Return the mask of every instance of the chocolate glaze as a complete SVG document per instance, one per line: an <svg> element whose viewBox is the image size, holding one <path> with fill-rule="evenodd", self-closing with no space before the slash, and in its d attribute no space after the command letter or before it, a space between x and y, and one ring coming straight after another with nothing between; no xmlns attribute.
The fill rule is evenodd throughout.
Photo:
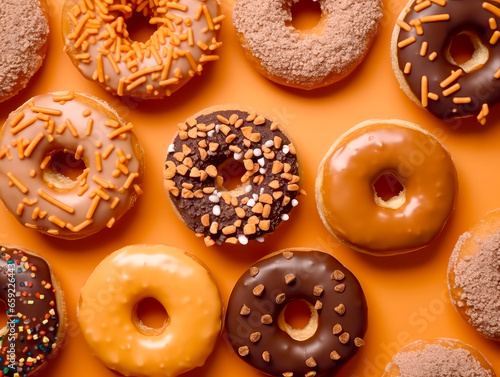
<svg viewBox="0 0 500 377"><path fill-rule="evenodd" d="M443 8L435 3L418 13L412 8L404 18L405 22L409 24L411 20L419 19L425 16L448 13L450 17L449 21L427 22L422 24L424 31L423 35L418 35L414 26L409 32L401 29L397 41L399 42L410 37L415 37L417 41L404 48L397 48L399 67L402 72L406 63L411 62L412 66L410 75L403 74L412 92L420 99L421 95L421 79L423 75L427 75L429 82L429 91L439 95L439 99L435 101L430 99L426 109L434 115L442 119L448 119L479 114L484 102L491 107L500 100L500 80L493 77L500 66L500 43L493 45L488 42L495 31L490 29L488 20L493 17L500 26L500 19L491 12L482 8L483 0L448 0ZM452 70L456 70L460 67L449 62L445 55L453 37L464 31L475 33L489 52L489 59L481 68L464 74L452 83L459 83L461 88L456 92L446 97L442 93L443 89L438 85L450 75ZM467 104L456 104L452 101L454 96L472 98L472 102ZM428 42L428 52L426 56L420 56L420 49L423 41ZM434 61L430 61L427 56L433 52L437 52L437 57ZM493 5L498 6L495 1L485 1Z"/></svg>
<svg viewBox="0 0 500 377"><path fill-rule="evenodd" d="M218 166L236 154L228 148L233 145L241 149L240 155L243 156L248 149L261 149L263 144L277 137L282 139L281 148L269 147L275 155L273 159L264 158L263 154L258 156L253 155L251 159L255 165L262 158L265 164L258 167L265 169L262 183L256 184L252 179L260 174L258 171L249 181L251 190L237 196L238 206L245 211L245 217L241 218L236 214L234 205L226 203L222 197L216 204L209 199L213 194L204 193L202 197L185 198L181 195L175 196L170 191L170 198L186 225L197 233L209 237L219 244L226 242L230 238L243 236L249 239L255 239L272 232L282 222L282 216L288 214L296 203L294 200L299 192L288 190L289 181L281 177L284 171L276 174L272 173L273 163L277 160L284 164L289 164L291 168L288 173L298 178L299 172L298 162L294 150L290 148L291 152L285 153L283 146L290 146L291 142L285 133L279 128L271 129L272 121L266 118L264 124L256 125L251 121L246 121L249 112L229 109L216 111L201 115L196 118L196 124L213 125L222 125L216 116L222 116L228 119L235 113L243 122L242 126L227 125L232 129L226 134L221 131L208 132L205 137L190 138L182 140L178 133L170 147L166 160L165 169L168 162L174 162L178 166L183 164L173 156L177 153L183 151L183 145L189 147L191 152L187 157L191 158L193 166L201 171L206 169L209 165ZM251 206L242 204L245 200L258 197L263 194L272 195L277 192L283 192L282 196L271 203L271 215L266 219L262 213L254 213ZM178 189L182 190L184 184L193 184L192 193L207 187L216 187L215 177L208 176L203 182L198 178L190 177L190 171L183 175L177 173L172 179ZM244 235L244 227L251 216L256 216L260 220L270 220L269 229L263 230L257 226L254 234ZM202 160L199 149L199 144L203 139L207 144L214 143L220 144L217 151L209 154L207 159ZM246 127L252 127L254 133L260 133L261 137L259 142L252 142L250 148L244 145L245 136L242 131ZM210 232L210 226L204 226L201 221L201 217L210 214L210 224L218 222L218 230L215 234ZM236 233L226 235L221 232L223 228L234 224L237 220L242 220L242 225L237 228ZM235 139L229 144L225 140L230 133L236 135ZM213 214L214 205L220 206L221 212L219 216ZM268 184L275 180L279 181L279 187L273 189ZM222 188L217 190L221 193L226 191ZM241 156L240 163L245 159ZM286 196L288 201L283 202Z"/></svg>
<svg viewBox="0 0 500 377"><path fill-rule="evenodd" d="M30 375L45 366L48 357L55 352L56 343L60 340L57 335L61 323L64 319L64 315L58 311L58 305L56 291L52 281L50 267L44 259L14 247L0 246L0 283L3 288L0 292L0 300L6 304L7 310L7 321L6 334L0 337L1 345L0 361L2 368L3 376L13 376L17 374L22 377ZM15 360L12 364L13 356L9 356L12 345L15 350ZM11 331L11 321L15 321L14 331ZM19 332L19 326L24 326L24 331ZM12 275L15 279L15 284L10 280ZM13 303L12 293L16 295ZM10 364L16 368L10 368Z"/></svg>
<svg viewBox="0 0 500 377"><path fill-rule="evenodd" d="M250 349L248 355L239 357L249 364L267 374L277 376L292 372L294 377L303 376L317 376L335 372L355 354L358 348L354 343L355 339L364 337L367 325L367 305L361 286L353 274L344 266L329 254L315 250L310 251L300 250L288 250L259 261L243 274L234 287L229 300L226 317L226 336L237 354L240 347L246 346ZM312 337L304 341L296 341L278 327L278 317L280 313L291 300L303 299L314 306L317 300L322 303L322 308L318 310L318 328ZM264 291L259 298L251 292L259 284L264 284ZM261 316L268 314L274 319L271 325L261 324ZM347 332L350 336L348 342L342 345L338 336ZM254 343L249 338L253 332L261 332L260 340ZM332 278L333 271L341 271L346 277L336 280ZM293 274L296 278L293 282L287 285L284 280L286 274ZM280 304L276 304L276 297L281 293L286 293L286 300ZM318 297L312 292L317 284L325 290ZM340 304L345 304L345 312L342 316L334 310ZM312 356L318 366L308 367L305 361ZM335 336L332 329L338 322L342 327L342 331ZM239 314L244 304L251 310L249 315ZM337 361L329 358L332 351L337 351L340 357ZM266 350L270 355L270 362L264 361L261 355ZM344 283L346 289L342 292L337 292L334 287ZM258 274L252 278L255 267L258 267Z"/></svg>

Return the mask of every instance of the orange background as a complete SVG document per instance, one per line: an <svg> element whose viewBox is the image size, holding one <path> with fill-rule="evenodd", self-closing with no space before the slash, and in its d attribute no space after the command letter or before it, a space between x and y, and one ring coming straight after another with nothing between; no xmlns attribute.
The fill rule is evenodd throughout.
<svg viewBox="0 0 500 377"><path fill-rule="evenodd" d="M494 108L485 127L478 126L474 120L444 122L421 110L407 98L400 89L391 69L389 47L393 25L406 0L384 0L384 14L379 35L366 59L348 78L329 87L309 92L293 90L273 84L255 72L245 58L232 26L230 0L224 0L222 11L227 17L222 26L220 61L208 64L202 76L195 78L169 99L148 101L124 100L110 95L80 75L63 52L60 31L60 13L63 0L51 0L51 37L48 55L43 66L27 88L14 98L0 105L0 122L4 122L9 113L31 97L48 91L71 90L89 93L105 99L128 121L132 122L146 152L145 194L131 211L112 229L79 241L58 240L24 228L4 208L0 208L0 242L25 246L45 256L52 265L65 291L70 323L67 338L59 355L41 375L48 376L114 376L91 353L80 332L76 317L79 291L94 268L106 255L126 245L145 243L163 243L190 251L206 262L216 278L225 304L236 279L256 260L268 253L287 247L315 247L331 253L355 273L364 288L369 307L369 328L365 339L367 343L338 376L379 376L392 355L411 340L436 337L459 338L479 349L500 373L500 345L483 338L461 319L449 302L446 284L446 272L449 256L458 237L488 211L500 207L498 162L500 158L500 108ZM444 231L436 241L423 250L402 256L379 258L360 254L340 244L325 229L317 213L314 195L314 183L319 162L335 139L355 124L370 118L398 118L417 123L435 134L452 153L459 175L459 191L456 209ZM291 215L291 220L284 224L262 244L252 243L247 246L216 246L208 249L175 215L163 189L162 169L168 146L176 131L176 124L205 107L225 103L237 103L252 107L284 124L294 139L303 170L303 187L307 192ZM249 377L262 375L238 359L221 337L204 367L191 371L188 376Z"/></svg>

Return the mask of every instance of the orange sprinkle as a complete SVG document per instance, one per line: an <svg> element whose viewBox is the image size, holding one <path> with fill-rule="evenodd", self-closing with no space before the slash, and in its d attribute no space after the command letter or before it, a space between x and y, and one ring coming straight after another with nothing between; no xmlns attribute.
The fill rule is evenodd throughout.
<svg viewBox="0 0 500 377"><path fill-rule="evenodd" d="M96 175L95 174L92 178L93 181L98 184L104 188L113 188L114 186L113 184Z"/></svg>
<svg viewBox="0 0 500 377"><path fill-rule="evenodd" d="M440 87L443 88L447 87L460 77L463 73L463 69L459 69L455 71L452 71L451 75L449 76L444 80L440 83Z"/></svg>
<svg viewBox="0 0 500 377"><path fill-rule="evenodd" d="M440 6L444 7L446 5L447 1L448 0L430 0L434 3Z"/></svg>
<svg viewBox="0 0 500 377"><path fill-rule="evenodd" d="M37 119L47 122L51 119L49 115L42 113L38 113L36 116ZM46 128L45 124L44 127Z"/></svg>
<svg viewBox="0 0 500 377"><path fill-rule="evenodd" d="M472 101L471 97L454 97L453 100L454 103L457 104L464 104L471 103Z"/></svg>
<svg viewBox="0 0 500 377"><path fill-rule="evenodd" d="M59 116L62 115L62 111L61 110L46 108L38 107L36 106L32 106L30 109L34 112L41 113L49 115Z"/></svg>
<svg viewBox="0 0 500 377"><path fill-rule="evenodd" d="M133 180L139 176L139 174L137 173L132 173L130 174L129 174L126 181L123 186L126 190L127 189L132 185Z"/></svg>
<svg viewBox="0 0 500 377"><path fill-rule="evenodd" d="M192 69L196 72L198 72L198 68L196 63L193 57L192 56L190 51L186 51L186 53L185 55ZM200 60L201 62L201 59Z"/></svg>
<svg viewBox="0 0 500 377"><path fill-rule="evenodd" d="M66 222L62 220L56 216L53 215L48 217L48 220L61 228L65 228L66 226Z"/></svg>
<svg viewBox="0 0 500 377"><path fill-rule="evenodd" d="M22 138L20 138L17 143L18 156L20 160L24 159L24 139Z"/></svg>
<svg viewBox="0 0 500 377"><path fill-rule="evenodd" d="M91 169L88 168L84 169L82 173L75 179L78 181L82 181L86 179L90 171L90 170Z"/></svg>
<svg viewBox="0 0 500 377"><path fill-rule="evenodd" d="M199 61L201 62L199 63L210 61L214 61L219 60L219 56L217 55L208 55L202 54Z"/></svg>
<svg viewBox="0 0 500 377"><path fill-rule="evenodd" d="M21 217L24 210L24 205L21 201L20 204L19 202L16 210L16 214Z"/></svg>
<svg viewBox="0 0 500 377"><path fill-rule="evenodd" d="M111 209L115 209L119 203L120 202L120 198L118 197L114 197L113 201L111 203L110 207Z"/></svg>
<svg viewBox="0 0 500 377"><path fill-rule="evenodd" d="M103 59L101 54L98 54L96 60L97 58L97 65L98 79L100 83L104 83L105 82L104 73Z"/></svg>
<svg viewBox="0 0 500 377"><path fill-rule="evenodd" d="M172 61L173 57L173 50L174 50L172 46L169 46L167 56L163 64L164 64L164 67L161 75L161 79L162 81L166 79L167 79L169 71L170 71Z"/></svg>
<svg viewBox="0 0 500 377"><path fill-rule="evenodd" d="M84 149L82 145L78 145L78 146L75 153L75 158L76 160L80 160L84 151Z"/></svg>
<svg viewBox="0 0 500 377"><path fill-rule="evenodd" d="M411 73L412 64L411 62L407 62L405 65L404 69L404 73L408 75L409 74Z"/></svg>
<svg viewBox="0 0 500 377"><path fill-rule="evenodd" d="M102 166L101 153L98 151L95 152L96 165L97 171L101 172L102 170Z"/></svg>
<svg viewBox="0 0 500 377"><path fill-rule="evenodd" d="M499 68L494 75L495 78L498 79L500 78L500 68Z"/></svg>
<svg viewBox="0 0 500 377"><path fill-rule="evenodd" d="M107 225L106 223L107 228L111 228L114 224L116 220L115 219L113 216L108 222Z"/></svg>
<svg viewBox="0 0 500 377"><path fill-rule="evenodd" d="M125 154L121 149L117 149L117 153L119 160L120 163L125 163L127 159Z"/></svg>
<svg viewBox="0 0 500 377"><path fill-rule="evenodd" d="M63 95L54 96L53 99L54 102L65 102L70 101L74 99L74 95L71 93L67 93L69 94Z"/></svg>
<svg viewBox="0 0 500 377"><path fill-rule="evenodd" d="M424 41L423 41L421 45L420 52L420 56L424 57L425 56L427 55L428 46L428 42Z"/></svg>
<svg viewBox="0 0 500 377"><path fill-rule="evenodd" d="M483 2L482 5L483 8L489 11L495 15L495 16L500 17L500 8L497 7L489 3L485 2Z"/></svg>
<svg viewBox="0 0 500 377"><path fill-rule="evenodd" d="M42 170L46 168L46 167L49 163L51 159L51 155L47 155L43 160L41 164L40 163L40 167Z"/></svg>
<svg viewBox="0 0 500 377"><path fill-rule="evenodd" d="M490 19L489 17L489 25L492 30L498 29L497 28L497 23L495 18L491 17Z"/></svg>
<svg viewBox="0 0 500 377"><path fill-rule="evenodd" d="M204 3L203 5L203 12L207 21L208 26L210 30L214 30L214 25L213 20L208 8Z"/></svg>
<svg viewBox="0 0 500 377"><path fill-rule="evenodd" d="M11 132L14 136L15 135L20 132L34 123L38 119L35 117L32 118L24 122L19 124L13 128L11 128Z"/></svg>
<svg viewBox="0 0 500 377"><path fill-rule="evenodd" d="M7 176L10 180L23 194L27 194L29 190L28 189L13 173L9 172L6 173Z"/></svg>
<svg viewBox="0 0 500 377"><path fill-rule="evenodd" d="M76 211L72 207L63 203L41 190L42 189L38 190L38 195L43 199L50 203L67 212L71 214L72 214Z"/></svg>
<svg viewBox="0 0 500 377"><path fill-rule="evenodd" d="M69 129L73 136L77 138L79 135L76 130L74 126L70 120L71 119L67 119L66 122Z"/></svg>
<svg viewBox="0 0 500 377"><path fill-rule="evenodd" d="M89 118L87 122L86 133L87 136L90 136L92 134L93 126L94 122L92 118Z"/></svg>
<svg viewBox="0 0 500 377"><path fill-rule="evenodd" d="M67 128L67 124L66 122L64 123L58 127L56 131L58 134L62 134L66 129Z"/></svg>
<svg viewBox="0 0 500 377"><path fill-rule="evenodd" d="M196 9L195 11L194 18L195 21L199 21L200 18L202 13L203 13L203 4L199 4Z"/></svg>
<svg viewBox="0 0 500 377"><path fill-rule="evenodd" d="M20 112L16 114L10 123L11 127L15 127L24 117L25 116L24 112Z"/></svg>
<svg viewBox="0 0 500 377"><path fill-rule="evenodd" d="M417 4L414 8L414 10L417 12L419 12L425 9L430 6L431 6L431 1L427 0Z"/></svg>
<svg viewBox="0 0 500 377"><path fill-rule="evenodd" d="M417 39L413 36L411 37L409 37L399 42L398 45L399 48L403 48L415 42L416 40Z"/></svg>
<svg viewBox="0 0 500 377"><path fill-rule="evenodd" d="M160 81L159 85L162 86L174 85L179 83L179 79L178 79L174 77L169 79L168 79L161 81Z"/></svg>
<svg viewBox="0 0 500 377"><path fill-rule="evenodd" d="M89 186L90 185L86 184L85 185L81 187L77 193L78 196L82 196L89 188Z"/></svg>
<svg viewBox="0 0 500 377"><path fill-rule="evenodd" d="M95 190L95 194L99 196L103 199L105 200L109 200L110 199L110 195L100 189L96 189L98 190Z"/></svg>
<svg viewBox="0 0 500 377"><path fill-rule="evenodd" d="M439 96L435 93L431 92L428 93L428 98L435 101L439 100Z"/></svg>
<svg viewBox="0 0 500 377"><path fill-rule="evenodd" d="M133 126L131 123L128 124L117 129L108 135L109 139L113 139L122 134L128 132L132 130Z"/></svg>
<svg viewBox="0 0 500 377"><path fill-rule="evenodd" d="M500 37L500 31L496 30L493 34L491 38L490 39L489 43L493 45L495 45L498 41Z"/></svg>
<svg viewBox="0 0 500 377"><path fill-rule="evenodd" d="M428 106L428 80L427 76L423 75L421 81L421 100L423 108Z"/></svg>
<svg viewBox="0 0 500 377"><path fill-rule="evenodd" d="M44 134L41 132L39 132L36 136L31 142L26 149L25 148L24 155L25 157L29 157L33 151L40 141L44 138Z"/></svg>
<svg viewBox="0 0 500 377"><path fill-rule="evenodd" d="M444 96L448 96L457 91L461 88L459 83L457 83L445 90L443 90L443 94Z"/></svg>
<svg viewBox="0 0 500 377"><path fill-rule="evenodd" d="M34 209L32 213L32 220L36 220L38 218L41 211L42 210L38 207L34 208Z"/></svg>
<svg viewBox="0 0 500 377"><path fill-rule="evenodd" d="M448 14L437 14L435 15L424 16L419 19L421 23L436 22L443 21L447 21L450 19L450 15Z"/></svg>
<svg viewBox="0 0 500 377"><path fill-rule="evenodd" d="M410 25L414 26L416 29L418 35L423 35L424 32L423 29L421 21L417 19L410 21Z"/></svg>
<svg viewBox="0 0 500 377"><path fill-rule="evenodd" d="M188 28L188 43L190 47L194 46L194 36L192 28Z"/></svg>
<svg viewBox="0 0 500 377"><path fill-rule="evenodd" d="M104 159L107 159L114 149L116 147L113 145L109 145L102 155L103 160Z"/></svg>
<svg viewBox="0 0 500 377"><path fill-rule="evenodd" d="M130 84L126 87L127 91L130 91L139 86L147 81L147 77L144 76L136 80Z"/></svg>
<svg viewBox="0 0 500 377"><path fill-rule="evenodd" d="M91 204L87 212L86 217L88 219L92 219L96 210L97 207L101 199L99 195L98 197L97 194L93 199Z"/></svg>
<svg viewBox="0 0 500 377"><path fill-rule="evenodd" d="M88 219L84 221L77 226L76 227L72 227L71 231L75 232L79 232L85 228L86 227L90 225L93 221L92 219Z"/></svg>
<svg viewBox="0 0 500 377"><path fill-rule="evenodd" d="M188 8L187 5L183 4L181 4L174 2L167 2L166 4L168 8L180 10L186 12Z"/></svg>
<svg viewBox="0 0 500 377"><path fill-rule="evenodd" d="M409 24L404 21L400 19L397 20L397 25L401 28L408 32L412 30L412 28Z"/></svg>
<svg viewBox="0 0 500 377"><path fill-rule="evenodd" d="M428 57L428 58L430 61L434 61L435 60L437 56L437 51L436 53L435 51L431 53Z"/></svg>

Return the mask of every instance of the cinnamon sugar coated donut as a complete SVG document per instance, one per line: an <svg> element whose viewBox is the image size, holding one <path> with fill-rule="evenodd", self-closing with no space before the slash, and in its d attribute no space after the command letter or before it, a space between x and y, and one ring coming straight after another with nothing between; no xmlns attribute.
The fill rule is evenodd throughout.
<svg viewBox="0 0 500 377"><path fill-rule="evenodd" d="M480 124L485 124L489 109L500 100L500 46L499 41L500 7L497 1L473 0L469 1L455 0L423 1L410 0L401 13L395 26L391 44L391 53L393 69L402 88L411 100L440 119L475 116ZM473 47L473 52L471 58L463 61L454 55L453 44L467 45L466 38Z"/></svg>
<svg viewBox="0 0 500 377"><path fill-rule="evenodd" d="M432 135L415 124L398 120L369 120L359 124L339 137L327 153L320 165L316 185L316 197L319 213L327 229L342 242L354 249L375 255L390 255L413 251L424 247L439 235L454 208L457 188L457 173L451 156L442 144ZM375 185L380 179L387 180L388 185L400 184L403 188L398 194L385 200L377 193Z"/></svg>
<svg viewBox="0 0 500 377"><path fill-rule="evenodd" d="M500 251L500 210L495 210L485 216L468 231L461 235L451 255L448 268L448 286L452 303L461 316L481 334L490 339L500 341Z"/></svg>
<svg viewBox="0 0 500 377"><path fill-rule="evenodd" d="M347 76L364 58L377 32L379 22L382 16L382 0L319 0L322 14L321 19L316 27L310 31L300 31L290 25L292 20L291 7L298 0L237 0L233 9L233 21L238 37L247 57L257 70L267 78L279 84L302 89L312 89L332 84Z"/></svg>
<svg viewBox="0 0 500 377"><path fill-rule="evenodd" d="M0 103L12 97L25 88L31 78L41 66L45 57L48 43L49 29L47 5L46 0L0 0L0 34L2 38L0 45Z"/></svg>
<svg viewBox="0 0 500 377"><path fill-rule="evenodd" d="M70 92L58 92L33 97L10 115L0 131L0 196L6 208L25 226L55 237L74 239L88 236L106 227L110 228L131 207L142 192L142 176L144 169L144 151L133 133L131 124L127 124L108 104L91 96Z"/></svg>
<svg viewBox="0 0 500 377"><path fill-rule="evenodd" d="M267 375L290 377L296 376L315 377L335 373L356 354L357 350L365 344L363 338L367 325L367 306L363 291L355 276L343 265L330 255L314 249L294 249L285 250L271 254L258 261L242 275L234 287L229 300L226 316L226 327L227 337L232 347L242 360ZM302 300L309 308L311 315L308 323L303 329L296 329L286 322L285 307L294 300Z"/></svg>
<svg viewBox="0 0 500 377"><path fill-rule="evenodd" d="M170 95L184 85L193 77L201 74L205 63L220 59L214 52L222 44L217 39L221 23L225 16L220 14L218 0L207 0L201 2L197 0L151 0L111 0L107 1L95 0L66 0L63 7L62 26L66 50L73 63L86 78L97 83L111 93L121 96L131 96L145 98L162 98ZM157 29L146 42L134 41L129 34L127 22L136 13L142 13Z"/></svg>
<svg viewBox="0 0 500 377"><path fill-rule="evenodd" d="M3 288L0 292L0 300L5 303L7 318L6 325L0 332L0 362L2 366L1 376L10 377L26 377L38 375L56 355L63 341L67 324L67 317L63 294L58 283L53 274L50 266L45 259L29 250L14 246L0 245L0 284Z"/></svg>
<svg viewBox="0 0 500 377"><path fill-rule="evenodd" d="M413 342L402 348L398 354L394 355L390 363L388 364L382 377L427 377L431 376L436 377L496 377L491 365L480 352L471 346L459 340L443 338L439 338L431 341L427 341L421 340Z"/></svg>
<svg viewBox="0 0 500 377"><path fill-rule="evenodd" d="M169 147L164 169L165 187L177 214L188 227L204 238L207 246L225 243L246 245L252 238L263 242L263 236L273 232L280 223L289 219L289 213L298 203L297 197L299 193L299 167L294 146L283 128L277 123L259 114L254 110L235 105L210 107L194 115L178 125L179 130L173 142ZM222 165L229 162L235 164L235 173L240 170L243 174L239 186L231 190L225 189Z"/></svg>
<svg viewBox="0 0 500 377"><path fill-rule="evenodd" d="M179 249L162 245L133 245L121 249L111 254L100 263L90 276L82 289L78 311L78 319L85 339L96 356L109 368L126 376L151 377L173 377L203 365L212 351L221 329L222 319L222 306L218 289L212 276L204 264L192 255ZM165 308L168 317L160 328L149 327L137 316L138 306L144 298L154 298Z"/></svg>

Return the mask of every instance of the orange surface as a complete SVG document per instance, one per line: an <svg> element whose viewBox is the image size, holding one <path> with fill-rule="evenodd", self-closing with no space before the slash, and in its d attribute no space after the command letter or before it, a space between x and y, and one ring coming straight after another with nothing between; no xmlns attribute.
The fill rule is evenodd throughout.
<svg viewBox="0 0 500 377"><path fill-rule="evenodd" d="M381 30L369 55L353 74L338 84L309 93L277 86L259 75L245 59L232 27L229 0L224 1L222 10L229 17L224 21L221 38L225 45L220 49L221 61L206 66L204 73L168 99L159 101L122 100L110 95L80 75L63 52L60 31L60 11L63 0L51 0L51 41L46 61L27 89L9 101L0 104L0 122L4 121L9 113L34 95L50 91L71 89L96 95L106 100L133 124L146 152L145 194L116 227L80 241L63 241L23 228L4 208L0 208L0 241L29 247L48 258L65 289L70 321L67 340L61 353L41 375L46 376L114 376L90 352L80 332L76 318L79 291L94 268L106 255L126 245L144 243L163 243L189 250L205 261L215 275L225 304L236 280L254 261L266 254L287 247L316 247L331 253L356 274L365 290L369 307L369 326L365 346L338 376L379 376L392 355L411 340L436 337L459 338L480 349L500 374L500 348L497 343L484 339L461 319L449 302L446 284L446 270L449 256L458 237L488 211L500 207L498 164L500 160L500 108L494 108L485 127L478 126L474 120L443 122L421 110L402 93L392 72L389 55L390 38L395 19L407 0L386 0ZM459 177L459 191L456 210L441 236L430 246L413 254L382 258L363 255L341 245L326 231L317 213L314 195L314 182L319 162L335 139L355 124L370 118L399 118L419 124L436 135L449 149L455 161ZM207 248L175 215L163 190L162 168L168 145L173 137L178 123L206 106L231 102L253 107L281 122L294 138L303 170L303 186L308 194L291 214L291 218L262 244L253 243L246 247L228 246ZM221 337L205 366L190 372L187 376L228 377L233 376L250 377L262 375L238 359Z"/></svg>

